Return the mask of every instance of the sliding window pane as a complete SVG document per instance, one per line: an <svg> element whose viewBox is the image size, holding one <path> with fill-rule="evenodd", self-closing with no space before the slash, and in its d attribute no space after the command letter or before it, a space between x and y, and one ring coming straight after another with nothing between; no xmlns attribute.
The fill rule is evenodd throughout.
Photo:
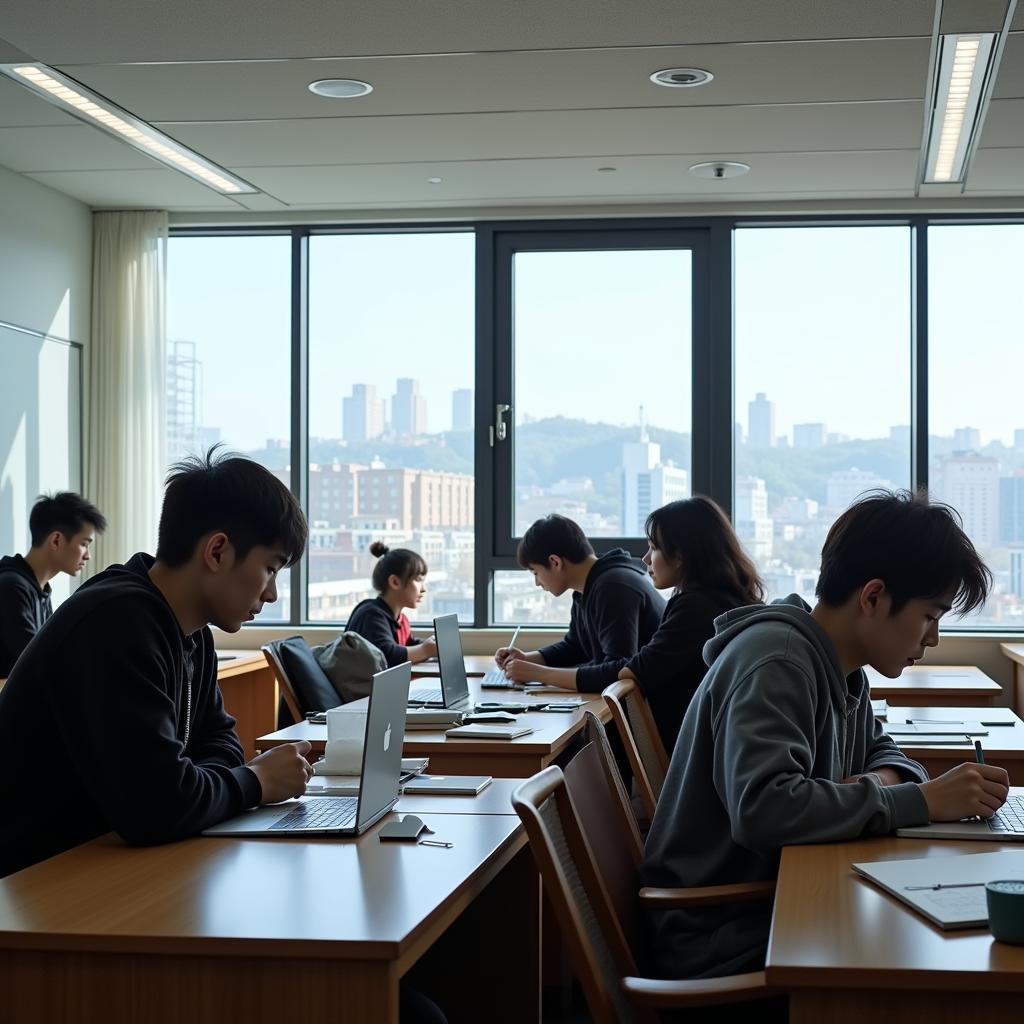
<svg viewBox="0 0 1024 1024"><path fill-rule="evenodd" d="M963 620L965 626L1020 629L1024 621L1024 411L1021 406L1020 383L1024 370L1024 323L1016 303L1024 257L1024 224L938 226L929 229L929 478L932 494L959 510L966 530L994 573L996 589L983 610Z"/></svg>
<svg viewBox="0 0 1024 1024"><path fill-rule="evenodd" d="M474 235L466 231L315 236L310 240L309 471L309 619L342 623L359 601L374 594L369 580L376 560L368 551L373 541L417 550L428 563L427 594L410 619L424 623L440 613L457 612L463 621L473 621L474 500L473 429L474 417Z"/></svg>
<svg viewBox="0 0 1024 1024"><path fill-rule="evenodd" d="M290 240L289 236L171 237L168 249L167 316L167 456L171 464L187 455L202 452L218 441L268 467L288 485L290 453ZM287 619L290 613L289 573L279 575L279 602L265 607L259 618L262 623Z"/></svg>
<svg viewBox="0 0 1024 1024"><path fill-rule="evenodd" d="M823 541L832 522L859 495L875 488L904 488L910 485L911 347L910 233L907 227L739 229L735 235L735 443L734 522L745 547L754 558L773 598L796 592L812 603Z"/></svg>

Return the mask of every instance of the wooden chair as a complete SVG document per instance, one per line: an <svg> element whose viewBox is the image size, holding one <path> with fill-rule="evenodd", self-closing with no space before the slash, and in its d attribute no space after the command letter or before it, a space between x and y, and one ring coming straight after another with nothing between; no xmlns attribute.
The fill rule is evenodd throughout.
<svg viewBox="0 0 1024 1024"><path fill-rule="evenodd" d="M633 680L620 680L605 688L602 695L611 713L617 731L627 755L647 817L653 819L656 807L668 770L669 758L662 742L648 704L638 685Z"/></svg>
<svg viewBox="0 0 1024 1024"><path fill-rule="evenodd" d="M751 883L692 889L639 889L639 838L609 824L630 815L608 785L599 745L591 741L562 769L550 766L515 789L511 802L524 824L545 890L550 898L595 1024L655 1024L659 1010L681 1010L782 996L781 991L768 987L763 971L709 980L661 980L641 976L639 967L644 961L644 910L682 908L741 900L771 898L775 883ZM593 821L601 819L603 805L605 828L595 829Z"/></svg>
<svg viewBox="0 0 1024 1024"><path fill-rule="evenodd" d="M281 697L288 712L294 722L299 722L304 719L304 715L300 708L299 701L281 661L278 647L279 641L273 641L262 646L261 649L277 680ZM281 725L282 716L279 710L278 717L278 725Z"/></svg>

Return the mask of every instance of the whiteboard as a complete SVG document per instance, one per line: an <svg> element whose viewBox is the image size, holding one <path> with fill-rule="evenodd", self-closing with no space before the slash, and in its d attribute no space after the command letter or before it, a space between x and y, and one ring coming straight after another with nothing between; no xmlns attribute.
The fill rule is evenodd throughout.
<svg viewBox="0 0 1024 1024"><path fill-rule="evenodd" d="M0 322L0 554L25 553L29 544L28 516L32 505L40 493L62 490L81 491L82 467L81 409L82 405L82 346ZM55 605L66 594L71 580L63 574L53 581Z"/></svg>

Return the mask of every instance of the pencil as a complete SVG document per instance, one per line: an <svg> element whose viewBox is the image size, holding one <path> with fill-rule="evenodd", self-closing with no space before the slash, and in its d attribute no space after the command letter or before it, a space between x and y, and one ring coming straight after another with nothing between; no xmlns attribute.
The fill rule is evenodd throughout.
<svg viewBox="0 0 1024 1024"><path fill-rule="evenodd" d="M985 761L984 754L980 739L975 739L974 743L977 763L984 765Z"/></svg>

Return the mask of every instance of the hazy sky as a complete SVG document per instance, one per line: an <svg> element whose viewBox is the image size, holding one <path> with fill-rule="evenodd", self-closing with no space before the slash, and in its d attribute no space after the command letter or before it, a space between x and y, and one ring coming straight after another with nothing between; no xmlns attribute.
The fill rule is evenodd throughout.
<svg viewBox="0 0 1024 1024"><path fill-rule="evenodd" d="M877 438L910 419L910 237L906 227L744 229L736 233L736 418L747 427L747 402L760 390L776 403L776 432L789 433L794 422L825 422L830 431ZM690 417L690 259L685 251L519 254L515 260L517 417L563 415L608 422L634 422L641 403L651 424L687 431ZM314 436L341 436L341 401L355 383L372 383L390 401L397 376L417 377L428 402L430 431L451 427L451 391L474 386L474 241L471 232L322 236L311 239L310 420ZM168 337L195 340L204 371L204 420L238 448L256 447L289 433L289 237L172 238L169 262ZM1014 428L1024 426L1018 393L1024 362L1024 327L1015 306L1024 254L1024 226L966 227L931 228L931 291L930 426L934 434L969 425L1010 444Z"/></svg>

